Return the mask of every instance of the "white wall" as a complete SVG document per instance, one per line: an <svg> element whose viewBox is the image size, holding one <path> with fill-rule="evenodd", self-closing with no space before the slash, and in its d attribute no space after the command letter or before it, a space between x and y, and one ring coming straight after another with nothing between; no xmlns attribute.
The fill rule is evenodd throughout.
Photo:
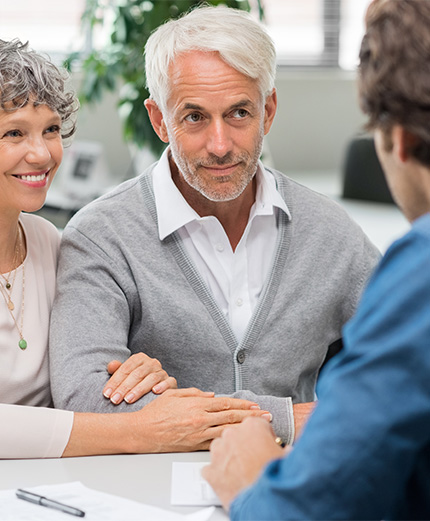
<svg viewBox="0 0 430 521"><path fill-rule="evenodd" d="M358 107L354 74L340 71L323 70L307 71L282 70L278 71L277 84L279 107L272 129L267 139L274 166L285 173L305 171L340 171L345 147L349 140L360 131L365 120ZM107 94L100 105L82 107L79 115L76 139L98 140L104 144L107 161L112 172L119 181L130 175L131 161L130 152L123 140L120 122L116 107L116 100L114 94Z"/></svg>
<svg viewBox="0 0 430 521"><path fill-rule="evenodd" d="M355 74L341 71L320 70L312 71L291 71L279 70L276 84L278 93L279 107L272 129L267 139L275 167L286 173L293 171L340 171L344 152L347 142L362 129L365 119L359 110L356 91Z"/></svg>
<svg viewBox="0 0 430 521"><path fill-rule="evenodd" d="M101 103L82 106L78 114L78 120L77 129L74 140L83 140L98 141L103 143L106 160L111 174L119 182L126 178L131 176L132 161L129 148L125 143L122 134L122 130L116 104L117 99L114 93L106 93Z"/></svg>

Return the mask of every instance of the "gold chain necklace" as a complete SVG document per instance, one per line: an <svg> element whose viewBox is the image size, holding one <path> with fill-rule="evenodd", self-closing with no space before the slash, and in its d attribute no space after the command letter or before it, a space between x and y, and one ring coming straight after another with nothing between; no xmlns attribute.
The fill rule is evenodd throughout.
<svg viewBox="0 0 430 521"><path fill-rule="evenodd" d="M0 274L3 279L4 279L5 283L4 285L8 292L6 292L7 298L7 303L9 310L14 310L14 304L11 299L11 297L16 276L16 268L18 264L19 250L20 243L19 239L20 235L20 228L18 223L17 234L15 244L15 249L14 256L12 262L12 266L7 277L2 274ZM10 278L12 270L14 270L13 280L11 285ZM0 288L3 289L1 285Z"/></svg>
<svg viewBox="0 0 430 521"><path fill-rule="evenodd" d="M20 325L19 325L13 312L14 306L11 309L10 303L11 301L5 289L0 285L1 292L4 298L10 314L17 329L19 334L20 339L18 345L22 351L27 348L27 342L23 336L24 305L25 289L25 275L24 254L23 249L24 245L22 235L21 227L19 225L19 241L19 250L17 250L21 252L20 262L20 266L22 263L22 275L23 279L22 284L22 291L21 310ZM16 276L16 272L17 268L16 267L14 276Z"/></svg>

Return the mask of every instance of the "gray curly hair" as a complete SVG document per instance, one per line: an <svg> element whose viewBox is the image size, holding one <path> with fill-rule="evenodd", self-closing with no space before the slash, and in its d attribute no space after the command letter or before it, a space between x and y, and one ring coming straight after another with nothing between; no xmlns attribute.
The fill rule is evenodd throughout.
<svg viewBox="0 0 430 521"><path fill-rule="evenodd" d="M22 43L18 38L8 42L0 39L0 107L5 111L15 110L24 106L31 100L35 106L42 104L47 106L53 111L59 114L62 121L61 135L63 139L71 137L76 129L76 113L79 107L79 103L73 91L65 88L68 74L64 69L57 68L50 60L30 49L28 43Z"/></svg>

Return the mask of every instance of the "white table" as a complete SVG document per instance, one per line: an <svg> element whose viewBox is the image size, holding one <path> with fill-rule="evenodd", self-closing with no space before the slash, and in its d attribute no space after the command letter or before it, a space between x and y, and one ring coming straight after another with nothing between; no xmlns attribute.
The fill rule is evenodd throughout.
<svg viewBox="0 0 430 521"><path fill-rule="evenodd" d="M185 507L171 506L170 502L172 461L187 462L198 462L210 460L209 452L194 452L192 453L180 453L158 454L101 456L75 458L35 460L0 460L0 489L11 489L79 481L89 488L130 499L154 506L184 514L195 512L204 507ZM217 507L215 513L211 516L211 521L225 521L230 519L221 508Z"/></svg>

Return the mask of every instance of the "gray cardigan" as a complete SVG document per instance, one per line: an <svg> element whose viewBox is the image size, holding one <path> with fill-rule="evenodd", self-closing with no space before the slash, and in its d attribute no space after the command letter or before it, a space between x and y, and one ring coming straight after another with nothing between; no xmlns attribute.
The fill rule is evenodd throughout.
<svg viewBox="0 0 430 521"><path fill-rule="evenodd" d="M292 428L286 397L290 397L294 403L314 400L316 380L330 344L341 338L341 328L354 312L365 283L380 255L360 229L335 202L300 185L278 172L272 171L279 190L291 212L291 222L279 211L278 240L272 268L242 342L238 343L228 323L175 233L159 241L150 168L139 177L126 182L81 210L69 223L63 233L58 276L58 288L51 319L50 353L52 390L55 406L78 411L110 412L139 409L155 397L150 393L133 405L115 406L102 397L101 391L108 378L105 365L112 359L124 360L134 353L141 351L160 360L165 370L177 379L179 387L195 387L254 400L274 414L273 426L278 434L290 440Z"/></svg>

